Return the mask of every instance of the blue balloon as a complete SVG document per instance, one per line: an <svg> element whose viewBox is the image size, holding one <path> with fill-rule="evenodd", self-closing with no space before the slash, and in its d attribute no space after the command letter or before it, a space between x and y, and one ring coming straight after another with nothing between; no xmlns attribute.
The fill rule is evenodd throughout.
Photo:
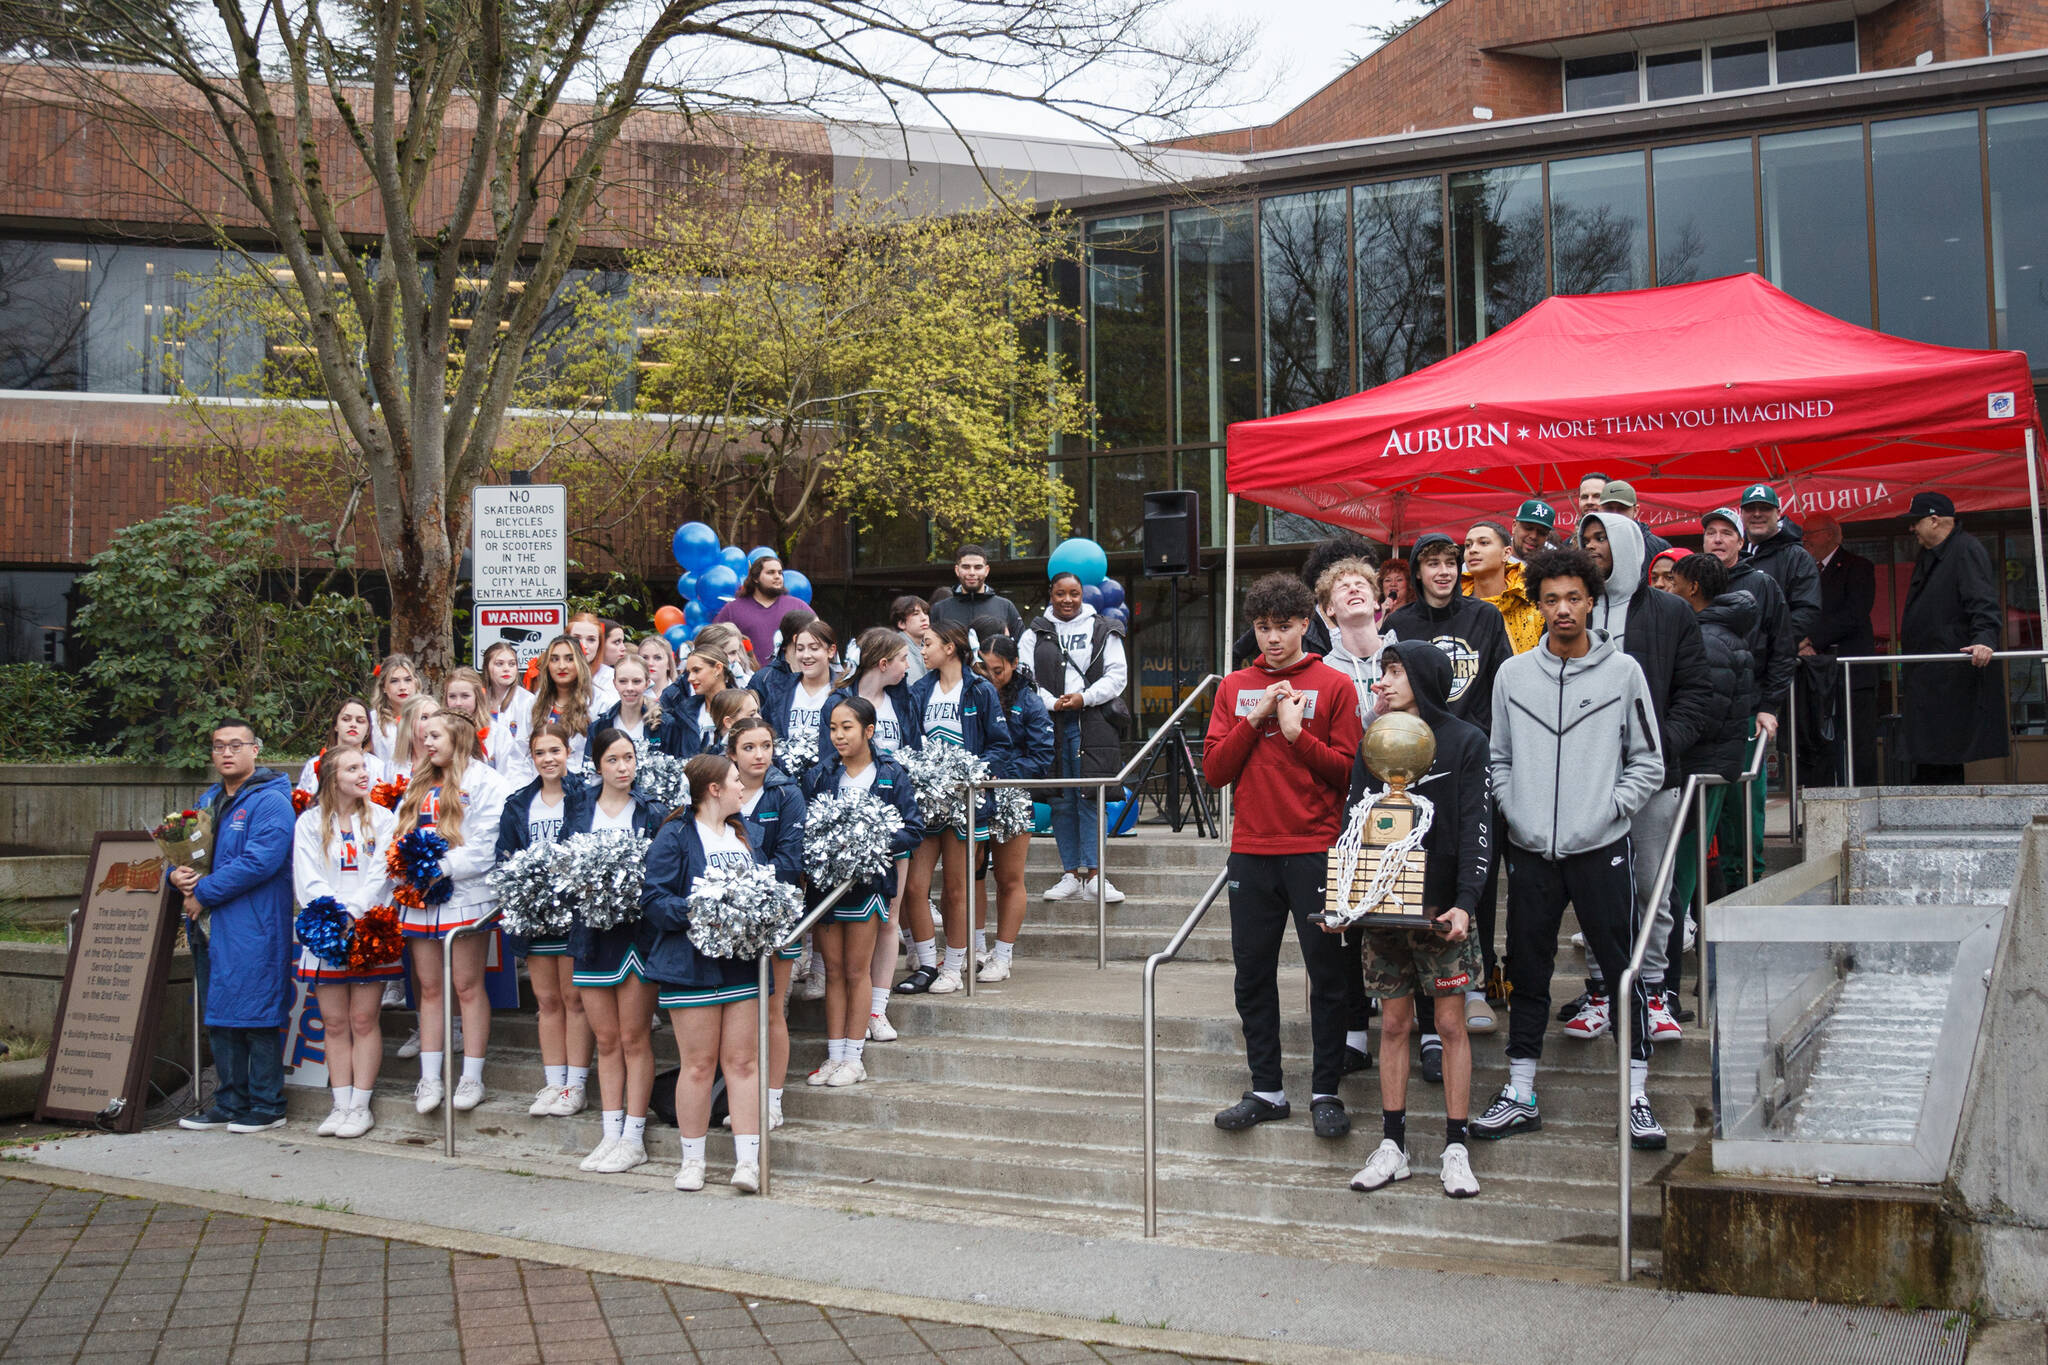
<svg viewBox="0 0 2048 1365"><path fill-rule="evenodd" d="M701 602L693 598L684 606L684 620L681 627L686 631L686 639L707 622L709 615Z"/></svg>
<svg viewBox="0 0 2048 1365"><path fill-rule="evenodd" d="M768 546L757 546L746 555L746 563L749 568L758 560L770 557L779 558L778 553Z"/></svg>
<svg viewBox="0 0 2048 1365"><path fill-rule="evenodd" d="M1101 600L1099 609L1114 609L1124 605L1126 598L1126 592L1122 585L1112 578L1105 578L1098 586Z"/></svg>
<svg viewBox="0 0 2048 1365"><path fill-rule="evenodd" d="M688 522L679 527L674 534L672 545L674 556L679 567L687 571L699 573L718 561L719 537L714 529L702 522Z"/></svg>
<svg viewBox="0 0 2048 1365"><path fill-rule="evenodd" d="M697 600L708 614L714 614L736 594L740 580L739 575L723 563L715 563L699 572Z"/></svg>
<svg viewBox="0 0 2048 1365"><path fill-rule="evenodd" d="M1071 538L1062 542L1053 550L1048 562L1049 579L1063 573L1073 573L1085 587L1099 584L1107 575L1107 557L1102 547L1094 540L1082 538Z"/></svg>
<svg viewBox="0 0 2048 1365"><path fill-rule="evenodd" d="M691 630L685 625L680 624L669 627L663 634L663 638L671 648L679 652L691 637Z"/></svg>
<svg viewBox="0 0 2048 1365"><path fill-rule="evenodd" d="M736 546L727 545L719 551L720 561L733 570L743 580L751 566L746 553Z"/></svg>
<svg viewBox="0 0 2048 1365"><path fill-rule="evenodd" d="M783 575L785 591L798 600L808 604L812 601L812 583L801 571L786 568Z"/></svg>
<svg viewBox="0 0 2048 1365"><path fill-rule="evenodd" d="M1102 613L1106 618L1112 620L1128 629L1131 621L1131 612L1129 606L1119 606Z"/></svg>
<svg viewBox="0 0 2048 1365"><path fill-rule="evenodd" d="M684 572L677 580L676 587L679 597L686 603L694 601L697 594L698 575L693 572Z"/></svg>
<svg viewBox="0 0 2048 1365"><path fill-rule="evenodd" d="M1095 585L1090 585L1083 588L1082 595L1084 604L1100 612L1106 610L1107 606L1102 589Z"/></svg>

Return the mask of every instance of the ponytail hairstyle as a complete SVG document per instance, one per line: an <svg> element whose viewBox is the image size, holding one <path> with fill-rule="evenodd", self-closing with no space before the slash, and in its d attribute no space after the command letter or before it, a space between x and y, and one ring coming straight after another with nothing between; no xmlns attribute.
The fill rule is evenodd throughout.
<svg viewBox="0 0 2048 1365"><path fill-rule="evenodd" d="M1013 666L1009 682L996 688L1001 703L1006 710L1013 704L1020 689L1033 684L1021 662L1016 642L1006 633L999 633L983 638L981 653L1007 660Z"/></svg>
<svg viewBox="0 0 2048 1365"><path fill-rule="evenodd" d="M442 711L441 705L431 694L423 692L405 703L399 714L395 732L392 761L394 765L412 765L414 741L418 729L425 719Z"/></svg>
<svg viewBox="0 0 2048 1365"><path fill-rule="evenodd" d="M955 623L935 623L928 627L928 632L950 647L964 673L971 671L973 652L967 629Z"/></svg>
<svg viewBox="0 0 2048 1365"><path fill-rule="evenodd" d="M356 755L367 764L368 756L364 750L354 746L340 746L329 749L317 762L317 803L320 814L320 835L323 851L333 837L337 821L344 815L361 816L368 806L368 800L340 790L337 775L341 760L348 755ZM366 854L374 851L374 840L367 821L361 821L360 837Z"/></svg>
<svg viewBox="0 0 2048 1365"><path fill-rule="evenodd" d="M431 789L438 788L442 793L434 828L452 848L462 846L463 806L459 795L461 785L476 754L476 726L463 713L441 710L434 715L446 728L454 751L445 766L430 762L426 772L414 772L399 810L398 833L403 834L417 827L420 811Z"/></svg>
<svg viewBox="0 0 2048 1365"><path fill-rule="evenodd" d="M574 733L585 733L592 719L590 712L594 692L588 661L584 658L581 647L572 636L565 633L551 639L541 658L530 728L535 731L549 719L549 709L559 709L561 722ZM553 677L549 662L558 646L568 646L576 665L576 678L566 694L562 694Z"/></svg>
<svg viewBox="0 0 2048 1365"><path fill-rule="evenodd" d="M534 743L543 737L552 737L561 741L566 749L573 749L574 734L561 722L545 721L534 727L528 741L529 753Z"/></svg>
<svg viewBox="0 0 2048 1365"><path fill-rule="evenodd" d="M699 754L685 762L684 769L689 788L688 805L678 807L668 818L673 819L687 811L689 818L695 818L711 787L737 780L732 760L722 752L708 752ZM743 845L750 847L743 821L737 814L726 818L724 824L738 836Z"/></svg>
<svg viewBox="0 0 2048 1365"><path fill-rule="evenodd" d="M395 652L386 656L374 669L370 692L375 708L372 714L373 724L380 722L397 723L401 704L388 696L387 687L391 675L400 668L413 678L416 688L415 696L424 694L424 688L419 686L420 676L418 667L409 654Z"/></svg>
<svg viewBox="0 0 2048 1365"><path fill-rule="evenodd" d="M615 679L619 668L630 665L641 670L648 677L648 688L642 693L641 708L643 723L650 732L658 730L663 721L658 692L654 689L652 675L644 659L633 649L629 649L613 667Z"/></svg>
<svg viewBox="0 0 2048 1365"><path fill-rule="evenodd" d="M838 640L835 632L829 624L821 618L815 616L810 620L786 637L792 644L797 637L806 634L825 647L828 655L828 681L830 680L829 661L830 657L838 652Z"/></svg>
<svg viewBox="0 0 2048 1365"><path fill-rule="evenodd" d="M705 703L711 721L714 736L724 736L727 726L739 717L743 708L750 702L758 703L758 696L749 689L734 687L727 687L711 695Z"/></svg>
<svg viewBox="0 0 2048 1365"><path fill-rule="evenodd" d="M605 754L619 743L624 743L633 748L637 759L638 748L624 730L608 725L596 734L586 752L586 760L597 774L598 790L602 791L603 779L602 760Z"/></svg>
<svg viewBox="0 0 2048 1365"><path fill-rule="evenodd" d="M839 680L839 686L853 685L856 689L861 678L895 658L907 653L908 645L905 636L897 630L881 627L872 627L861 632L855 643L858 656L858 664L849 668Z"/></svg>
<svg viewBox="0 0 2048 1365"><path fill-rule="evenodd" d="M488 703L488 685L483 675L474 669L465 666L452 669L444 679L442 689L442 705L444 710L452 709L447 700L449 688L456 683L466 683L471 687L478 711L470 715L471 719L481 724L484 711Z"/></svg>
<svg viewBox="0 0 2048 1365"><path fill-rule="evenodd" d="M737 752L742 736L758 729L768 732L772 743L779 743L779 738L776 734L773 725L759 714L741 718L733 722L731 730L726 735L724 750L729 757L736 757ZM720 693L721 697L728 694Z"/></svg>
<svg viewBox="0 0 2048 1365"><path fill-rule="evenodd" d="M689 662L701 659L719 669L719 686L701 694L707 701L719 691L735 688L736 682L728 661L724 655L701 644L701 632L699 641L686 657L680 671L685 684L689 685L688 670Z"/></svg>
<svg viewBox="0 0 2048 1365"><path fill-rule="evenodd" d="M870 763L876 762L878 757L873 748L873 730L877 722L876 708L867 699L855 694L840 700L831 707L826 716L828 734L832 715L842 709L848 710L857 721L863 733L863 739Z"/></svg>

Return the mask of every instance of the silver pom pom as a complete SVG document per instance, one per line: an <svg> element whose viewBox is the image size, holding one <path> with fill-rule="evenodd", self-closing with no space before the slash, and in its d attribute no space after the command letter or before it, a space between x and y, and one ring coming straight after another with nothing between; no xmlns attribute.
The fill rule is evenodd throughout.
<svg viewBox="0 0 2048 1365"><path fill-rule="evenodd" d="M636 744L637 754L634 791L641 796L660 805L671 808L685 803L688 787L684 762L642 741Z"/></svg>
<svg viewBox="0 0 2048 1365"><path fill-rule="evenodd" d="M711 866L696 881L688 897L689 939L699 952L712 958L753 959L770 950L803 914L802 892L777 878L771 867L757 865L744 869Z"/></svg>
<svg viewBox="0 0 2048 1365"><path fill-rule="evenodd" d="M805 772L819 760L818 734L814 729L803 727L797 733L781 738L777 743L776 756L785 771L793 778L800 779Z"/></svg>
<svg viewBox="0 0 2048 1365"><path fill-rule="evenodd" d="M565 854L559 875L565 893L573 899L584 925L599 931L639 919L641 912L640 900L649 841L631 830L607 830L576 834L560 844Z"/></svg>
<svg viewBox="0 0 2048 1365"><path fill-rule="evenodd" d="M986 763L964 747L939 740L932 740L919 749L904 748L895 755L911 778L918 807L928 830L935 831L949 824L964 838L966 834L965 787L970 775L978 783L989 779L990 771Z"/></svg>
<svg viewBox="0 0 2048 1365"><path fill-rule="evenodd" d="M998 842L1007 842L1016 837L1032 833L1035 825L1034 805L1030 793L1025 789L1003 788L996 791L994 812L989 824L991 838Z"/></svg>
<svg viewBox="0 0 2048 1365"><path fill-rule="evenodd" d="M513 854L487 875L501 913L503 926L508 932L530 938L558 938L567 934L574 924L578 904L563 874L568 855L564 844L543 840Z"/></svg>
<svg viewBox="0 0 2048 1365"><path fill-rule="evenodd" d="M892 859L892 838L904 828L901 814L895 807L867 793L858 791L839 795L823 794L807 808L804 841L806 871L815 887L823 891L850 879L857 884L879 881L887 872Z"/></svg>

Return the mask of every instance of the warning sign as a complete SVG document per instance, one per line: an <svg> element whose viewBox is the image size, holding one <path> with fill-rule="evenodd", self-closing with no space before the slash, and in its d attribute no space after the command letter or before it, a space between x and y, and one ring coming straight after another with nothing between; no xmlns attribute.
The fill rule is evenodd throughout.
<svg viewBox="0 0 2048 1365"><path fill-rule="evenodd" d="M566 550L566 488L559 484L476 487L472 495L473 592L476 603L549 604L567 599Z"/></svg>
<svg viewBox="0 0 2048 1365"><path fill-rule="evenodd" d="M499 642L511 643L517 651L521 668L529 661L540 656L550 641L565 631L567 618L566 602L480 603L475 607L474 666L482 671L484 652Z"/></svg>

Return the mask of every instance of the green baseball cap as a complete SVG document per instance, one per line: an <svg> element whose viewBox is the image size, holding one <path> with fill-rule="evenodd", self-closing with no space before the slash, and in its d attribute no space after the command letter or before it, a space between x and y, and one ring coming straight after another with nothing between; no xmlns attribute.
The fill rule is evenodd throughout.
<svg viewBox="0 0 2048 1365"><path fill-rule="evenodd" d="M1530 499L1521 504L1514 518L1515 522L1523 522L1539 525L1547 532L1554 531L1556 516L1555 510L1546 502L1540 499Z"/></svg>
<svg viewBox="0 0 2048 1365"><path fill-rule="evenodd" d="M1764 483L1758 483L1747 488L1741 497L1740 502L1743 507L1763 504L1779 509L1782 504L1779 496L1773 487Z"/></svg>

